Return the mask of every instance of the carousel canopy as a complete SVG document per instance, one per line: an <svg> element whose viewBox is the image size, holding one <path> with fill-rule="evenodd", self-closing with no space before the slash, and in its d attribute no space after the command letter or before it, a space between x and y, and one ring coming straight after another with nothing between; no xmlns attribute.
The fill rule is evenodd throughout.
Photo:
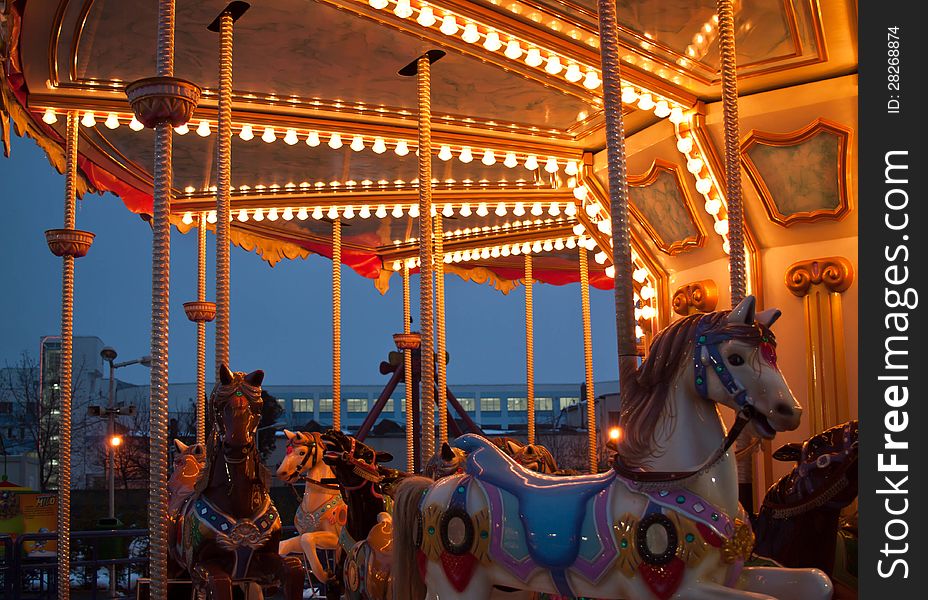
<svg viewBox="0 0 928 600"><path fill-rule="evenodd" d="M524 252L533 254L535 280L556 284L578 281L577 245L592 250L591 285L612 287L603 105L596 5L592 0L270 0L254 3L234 26L232 142L232 241L274 263L282 259L331 254L332 219L342 221L342 262L385 289L391 274L417 259L417 109L415 80L397 73L425 50L440 49L448 53L431 68L434 211L443 215L445 270L508 291L522 276ZM853 142L856 126L856 3L843 0L757 0L735 4L747 248L752 281L759 277L759 254L766 249L856 234ZM674 276L701 265L726 262L728 249L718 31L715 1L618 1L635 286L652 314L668 314ZM153 131L139 126L126 99L125 85L154 73L157 3L104 0L23 0L2 3L3 119L37 140L61 169L65 111L80 111L80 166L85 189L115 192L134 213L149 214L152 209ZM219 35L207 29L228 2L177 0L175 74L204 88L192 121L175 134L172 222L182 231L215 223Z"/></svg>

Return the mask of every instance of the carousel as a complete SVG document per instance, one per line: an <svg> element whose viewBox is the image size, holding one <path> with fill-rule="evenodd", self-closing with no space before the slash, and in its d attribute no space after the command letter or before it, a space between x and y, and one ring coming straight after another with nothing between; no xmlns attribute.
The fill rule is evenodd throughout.
<svg viewBox="0 0 928 600"><path fill-rule="evenodd" d="M45 232L50 250L62 258L59 540L70 533L71 355L74 261L90 252L94 236L76 223L76 203L84 194L110 192L129 210L149 220L152 229L150 573L140 597L302 597L308 582L325 583L327 598L418 600L422 598L785 599L856 598L857 322L857 6L846 0L667 1L643 0L311 0L223 1L7 0L0 3L0 132L8 156L10 133L34 139L65 179L63 226ZM318 255L331 259L332 329L333 427L325 433L287 432L288 449L275 477L306 489L294 520L298 535L286 539L254 443L262 400L262 365L230 365L232 244L274 263ZM525 306L526 437L501 443L485 438L447 383L444 281L451 276L494 288ZM380 292L401 285L404 306L391 385L406 381L406 467L364 441L387 396L378 401L362 429L348 436L341 423L341 276L367 278ZM583 347L558 349L584 361L588 473L561 472L536 440L532 290L538 284L575 286L583 330ZM198 294L183 305L197 333L197 441L168 456L168 313L171 277L197 277ZM591 336L607 327L617 330L620 398L617 422L597 422ZM170 264L171 236L197 235L198 264ZM589 303L593 293L615 294L616 322L591 322ZM69 544L58 545L58 581L69 581ZM205 347L208 327L215 328L215 349ZM419 286L419 306L410 305L410 286Z"/></svg>

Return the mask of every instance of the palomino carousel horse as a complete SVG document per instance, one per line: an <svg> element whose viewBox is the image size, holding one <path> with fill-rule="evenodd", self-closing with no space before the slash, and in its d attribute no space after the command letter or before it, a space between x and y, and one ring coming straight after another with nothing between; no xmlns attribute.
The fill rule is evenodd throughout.
<svg viewBox="0 0 928 600"><path fill-rule="evenodd" d="M801 444L787 444L773 455L780 460L796 461L796 467L771 487L766 494L755 524L757 540L755 552L790 567L816 567L831 575L835 564L835 555L841 511L855 500L858 494L858 422L854 420L831 428L808 439Z"/></svg>
<svg viewBox="0 0 928 600"><path fill-rule="evenodd" d="M483 438L466 434L452 444L466 451L465 473L435 481L411 477L398 486L394 514L394 585L396 598L487 598L494 586L574 597L639 599L738 600L785 599L822 600L832 597L831 581L820 570L742 567L754 544L748 520L738 504L736 467L729 446L749 422L763 438L798 427L801 411L776 365L775 340L769 328L779 312L755 314L753 296L731 311L695 315L678 320L656 337L648 357L622 390L626 434L622 458L608 473L558 478L528 471ZM715 403L732 407L739 414L728 436Z"/></svg>
<svg viewBox="0 0 928 600"><path fill-rule="evenodd" d="M333 470L347 508L347 520L339 535L340 550L336 572L346 597L350 600L391 600L392 534L392 519L387 510L384 487L395 483L402 473L392 469L385 469L377 463L393 460L389 453L379 452L337 430L330 430L321 435L326 448L323 459ZM338 586L330 584L326 586L330 597L340 597Z"/></svg>
<svg viewBox="0 0 928 600"><path fill-rule="evenodd" d="M252 590L256 585L273 593L282 585L286 600L301 600L304 577L302 562L298 557L282 557L277 553L281 527L280 519L268 492L265 472L256 449L256 433L261 413L261 385L264 375L261 370L250 373L232 372L223 364L220 369L220 381L210 399L211 436L207 446L206 470L172 526L170 552L173 559L189 573L198 595L215 600L232 600L233 584L241 584Z"/></svg>
<svg viewBox="0 0 928 600"><path fill-rule="evenodd" d="M187 445L176 438L174 441L178 451L173 462L173 470L167 484L169 496L169 515L179 514L184 503L194 493L194 488L204 469L206 462L206 451L202 444Z"/></svg>
<svg viewBox="0 0 928 600"><path fill-rule="evenodd" d="M279 553L284 556L293 553L303 553L317 581L325 583L332 575L321 565L316 549L333 550L338 547L338 536L346 521L347 509L336 485L329 482L334 480L334 474L322 459L325 448L320 433L294 432L283 430L289 441L284 458L276 472L277 477L292 487L301 482L305 483L303 495L293 521L299 535L280 542Z"/></svg>

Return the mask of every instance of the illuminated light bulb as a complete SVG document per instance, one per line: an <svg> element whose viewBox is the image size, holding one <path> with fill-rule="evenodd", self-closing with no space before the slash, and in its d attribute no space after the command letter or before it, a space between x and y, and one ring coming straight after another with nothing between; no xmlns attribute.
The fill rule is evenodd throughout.
<svg viewBox="0 0 928 600"><path fill-rule="evenodd" d="M461 207L459 211L459 214L464 217L466 217L470 216L472 211L471 210L470 206L468 203L464 203Z"/></svg>
<svg viewBox="0 0 928 600"><path fill-rule="evenodd" d="M352 139L351 143L349 147L354 151L358 152L364 149L364 143L363 138L359 135L355 135Z"/></svg>
<svg viewBox="0 0 928 600"><path fill-rule="evenodd" d="M367 219L371 217L370 207L366 205L362 205L358 213L358 216L363 219Z"/></svg>
<svg viewBox="0 0 928 600"><path fill-rule="evenodd" d="M350 219L354 218L355 214L353 206L347 206L343 211L343 217L346 219Z"/></svg>
<svg viewBox="0 0 928 600"><path fill-rule="evenodd" d="M215 224L217 221L217 214L215 210L211 210L207 215L207 222L211 224Z"/></svg>
<svg viewBox="0 0 928 600"><path fill-rule="evenodd" d="M654 108L654 113L656 117L663 118L667 117L671 114L671 110L666 100L659 100L656 104Z"/></svg>
<svg viewBox="0 0 928 600"><path fill-rule="evenodd" d="M134 115L128 126L131 130L136 131L144 130L144 126Z"/></svg>
<svg viewBox="0 0 928 600"><path fill-rule="evenodd" d="M551 252L554 248L553 243L551 240L546 240L542 245L542 249L547 252Z"/></svg>
<svg viewBox="0 0 928 600"><path fill-rule="evenodd" d="M309 217L307 209L305 207L301 207L298 211L296 215L299 220L305 220Z"/></svg>
<svg viewBox="0 0 928 600"><path fill-rule="evenodd" d="M58 119L55 110L51 108L47 108L44 112L42 117L42 121L50 125L56 123Z"/></svg>
<svg viewBox="0 0 928 600"><path fill-rule="evenodd" d="M636 324L635 331L636 338L640 338L644 337L644 332L642 328Z"/></svg>
<svg viewBox="0 0 928 600"><path fill-rule="evenodd" d="M237 219L241 222L246 222L248 219L248 214L246 209L242 209L238 212L238 216Z"/></svg>
<svg viewBox="0 0 928 600"><path fill-rule="evenodd" d="M548 59L545 66L545 71L550 74L555 75L559 73L563 70L563 66L560 61L560 58L556 55L551 55Z"/></svg>
<svg viewBox="0 0 928 600"><path fill-rule="evenodd" d="M536 48L531 48L526 55L525 62L528 66L533 67L537 67L541 65L544 61L541 56L540 51Z"/></svg>
<svg viewBox="0 0 928 600"><path fill-rule="evenodd" d="M289 221L293 219L293 213L292 208L288 207L284 209L282 213L282 217L285 221Z"/></svg>
<svg viewBox="0 0 928 600"><path fill-rule="evenodd" d="M522 216L525 214L525 210L524 205L522 202L517 202L514 207L513 212L514 216Z"/></svg>
<svg viewBox="0 0 928 600"><path fill-rule="evenodd" d="M639 283L643 283L647 279L648 273L647 269L643 268L638 269L634 270L632 276L635 281Z"/></svg>
<svg viewBox="0 0 928 600"><path fill-rule="evenodd" d="M336 132L337 133L332 133L328 142L328 146L333 149L337 149L341 148L343 144L340 134Z"/></svg>
<svg viewBox="0 0 928 600"><path fill-rule="evenodd" d="M263 209L259 208L255 209L254 213L253 218L256 221L263 221L265 217L264 217Z"/></svg>
<svg viewBox="0 0 928 600"><path fill-rule="evenodd" d="M93 112L87 110L84 114L81 120L81 125L88 127L92 127L96 125L96 120Z"/></svg>
<svg viewBox="0 0 928 600"><path fill-rule="evenodd" d="M645 284L641 289L639 293L643 300L648 300L655 296L654 295L655 291L651 286Z"/></svg>
<svg viewBox="0 0 928 600"><path fill-rule="evenodd" d="M481 202L476 210L476 214L479 216L484 217L488 216L489 212L486 202Z"/></svg>
<svg viewBox="0 0 928 600"><path fill-rule="evenodd" d="M511 253L513 256L517 256L522 253L521 252L521 246L518 244L513 244L511 248Z"/></svg>
<svg viewBox="0 0 928 600"><path fill-rule="evenodd" d="M443 258L443 262L447 264L451 263L453 259L453 254L451 253L445 253Z"/></svg>
<svg viewBox="0 0 928 600"><path fill-rule="evenodd" d="M338 219L339 215L339 213L336 207L335 206L331 206L328 211L327 210L326 216L328 219L333 220Z"/></svg>
<svg viewBox="0 0 928 600"><path fill-rule="evenodd" d="M443 161L449 161L453 156L449 145L442 145L438 154L438 158Z"/></svg>
<svg viewBox="0 0 928 600"><path fill-rule="evenodd" d="M606 253L601 251L601 252L596 253L594 256L594 261L598 264L605 264L607 257Z"/></svg>
<svg viewBox="0 0 928 600"><path fill-rule="evenodd" d="M642 307L642 317L646 320L650 320L655 316L656 312L654 308L649 305L645 305L647 306Z"/></svg>
<svg viewBox="0 0 928 600"><path fill-rule="evenodd" d="M584 245L588 250L593 251L596 249L597 245L594 239L592 238L586 238L584 241Z"/></svg>
<svg viewBox="0 0 928 600"><path fill-rule="evenodd" d="M572 203L565 204L564 212L566 216L571 217L575 216L577 211L576 205Z"/></svg>
<svg viewBox="0 0 928 600"><path fill-rule="evenodd" d="M530 250L534 253L539 253L542 251L543 247L540 241L535 241L532 245Z"/></svg>
<svg viewBox="0 0 928 600"><path fill-rule="evenodd" d="M605 268L605 274L610 278L614 279L615 277L615 267L612 265L610 265Z"/></svg>
<svg viewBox="0 0 928 600"><path fill-rule="evenodd" d="M722 247L725 254L730 254L730 242L726 239L723 243Z"/></svg>
<svg viewBox="0 0 928 600"><path fill-rule="evenodd" d="M532 251L532 246L527 242L526 242L522 245L521 250L522 254L530 254Z"/></svg>
<svg viewBox="0 0 928 600"><path fill-rule="evenodd" d="M267 216L267 220L272 221L277 221L279 217L277 208L275 207L270 209L269 210Z"/></svg>
<svg viewBox="0 0 928 600"><path fill-rule="evenodd" d="M453 15L445 15L442 20L442 23L439 29L443 33L450 36L456 34L459 28Z"/></svg>
<svg viewBox="0 0 928 600"><path fill-rule="evenodd" d="M562 238L559 238L554 241L553 245L553 249L558 251L563 250L565 246Z"/></svg>
<svg viewBox="0 0 928 600"><path fill-rule="evenodd" d="M269 143L273 143L276 139L276 133L273 127L267 126L262 134L261 138L264 142Z"/></svg>
<svg viewBox="0 0 928 600"><path fill-rule="evenodd" d="M601 84L598 74L594 71L591 70L586 72L583 82L583 86L588 89L594 89L598 88Z"/></svg>
<svg viewBox="0 0 928 600"><path fill-rule="evenodd" d="M573 83L580 81L584 76L580 69L578 65L574 64L570 64L567 68L565 75L565 79Z"/></svg>
<svg viewBox="0 0 928 600"><path fill-rule="evenodd" d="M283 140L286 144L291 145L295 145L298 141L298 137L296 131L293 129L288 129L285 134Z"/></svg>
<svg viewBox="0 0 928 600"><path fill-rule="evenodd" d="M117 129L119 126L119 121L117 115L114 113L109 113L104 123L105 126L110 129Z"/></svg>
<svg viewBox="0 0 928 600"><path fill-rule="evenodd" d="M183 215L182 221L184 224L189 225L193 223L193 219L192 214L191 212L185 212L184 217Z"/></svg>
<svg viewBox="0 0 928 600"><path fill-rule="evenodd" d="M480 258L485 259L486 259L490 258L491 254L489 249L487 248L483 248L480 253Z"/></svg>
<svg viewBox="0 0 928 600"><path fill-rule="evenodd" d="M585 233L585 229L584 225L580 223L575 223L572 228L572 231L575 235L580 236L584 234Z"/></svg>
<svg viewBox="0 0 928 600"><path fill-rule="evenodd" d="M493 151L488 149L484 151L481 161L485 166L490 166L496 163L496 158Z"/></svg>
<svg viewBox="0 0 928 600"><path fill-rule="evenodd" d="M598 215L600 210L600 206L598 202L593 202L586 205L585 209L588 216L592 218Z"/></svg>
<svg viewBox="0 0 928 600"><path fill-rule="evenodd" d="M533 171L538 169L538 164L537 157L533 155L529 155L526 159L524 163L524 167L529 170Z"/></svg>
<svg viewBox="0 0 928 600"><path fill-rule="evenodd" d="M516 167L518 163L517 158L514 152L508 152L505 157L503 163L506 167L511 168Z"/></svg>
<svg viewBox="0 0 928 600"><path fill-rule="evenodd" d="M559 167L556 159L552 157L549 157L546 162L544 168L545 171L552 174L557 172Z"/></svg>
<svg viewBox="0 0 928 600"><path fill-rule="evenodd" d="M387 213L385 205L381 204L382 205L379 205L375 213L375 216L380 219L386 218L387 214Z"/></svg>
<svg viewBox="0 0 928 600"><path fill-rule="evenodd" d="M500 255L503 257L507 257L511 254L509 245L503 245L500 251Z"/></svg>
<svg viewBox="0 0 928 600"><path fill-rule="evenodd" d="M210 135L211 131L209 123L205 120L201 120L196 130L197 135L201 137L207 137Z"/></svg>
<svg viewBox="0 0 928 600"><path fill-rule="evenodd" d="M252 125L247 124L242 126L242 128L239 133L239 137L244 141L249 141L254 138L254 134Z"/></svg>
<svg viewBox="0 0 928 600"><path fill-rule="evenodd" d="M316 220L320 220L323 218L324 214L322 210L322 208L317 206L313 210L311 214L312 218ZM336 212L336 216L337 218L337 214Z"/></svg>
<svg viewBox="0 0 928 600"><path fill-rule="evenodd" d="M306 139L306 145L313 147L318 147L321 142L318 132L314 131L310 131Z"/></svg>
<svg viewBox="0 0 928 600"><path fill-rule="evenodd" d="M693 148L693 138L686 136L688 137L681 137L677 142L677 147L678 151L684 154L688 154Z"/></svg>
<svg viewBox="0 0 928 600"><path fill-rule="evenodd" d="M490 256L494 258L498 258L500 256L501 252L500 248L498 246L494 247L490 250Z"/></svg>
<svg viewBox="0 0 928 600"><path fill-rule="evenodd" d="M639 97L638 102L638 108L642 110L650 110L654 108L655 104L651 95L646 92Z"/></svg>
<svg viewBox="0 0 928 600"><path fill-rule="evenodd" d="M557 217L560 213L560 209L559 205L556 201L552 201L550 205L548 210L548 214L553 217Z"/></svg>
<svg viewBox="0 0 928 600"><path fill-rule="evenodd" d="M472 256L471 250L467 249L465 250L464 250L462 254L462 260L467 261L471 260L471 256Z"/></svg>
<svg viewBox="0 0 928 600"><path fill-rule="evenodd" d="M486 34L486 38L484 42L483 47L489 51L493 52L497 51L503 46L498 33L494 31L490 31Z"/></svg>
<svg viewBox="0 0 928 600"><path fill-rule="evenodd" d="M397 0L396 6L394 9L393 13L397 16L401 18L407 18L413 15L413 10L410 5L410 0Z"/></svg>
<svg viewBox="0 0 928 600"><path fill-rule="evenodd" d="M569 176L575 176L579 173L579 169L577 161L567 161L565 168L565 174Z"/></svg>
<svg viewBox="0 0 928 600"><path fill-rule="evenodd" d="M416 259L412 257L407 259L406 260L406 266L411 269L415 267L416 265Z"/></svg>
<svg viewBox="0 0 928 600"><path fill-rule="evenodd" d="M576 241L574 237L571 237L566 240L565 245L566 249L573 249L577 247Z"/></svg>
<svg viewBox="0 0 928 600"><path fill-rule="evenodd" d="M504 54L508 59L516 60L521 57L523 51L518 41L510 39L507 44Z"/></svg>
<svg viewBox="0 0 928 600"><path fill-rule="evenodd" d="M372 151L377 154L383 154L387 149L385 141L383 138L377 137L374 142L372 146Z"/></svg>
<svg viewBox="0 0 928 600"><path fill-rule="evenodd" d="M687 170L691 173L695 175L699 174L702 169L703 165L703 161L699 158L690 158L687 162Z"/></svg>
<svg viewBox="0 0 928 600"><path fill-rule="evenodd" d="M418 218L420 214L419 205L417 204L411 204L408 208L407 213L410 218Z"/></svg>
<svg viewBox="0 0 928 600"><path fill-rule="evenodd" d="M541 216L543 213L543 208L540 202L535 202L532 206L530 213L534 216Z"/></svg>
<svg viewBox="0 0 928 600"><path fill-rule="evenodd" d="M393 263L392 267L394 271L398 271L402 268L402 264L400 260L395 260Z"/></svg>
<svg viewBox="0 0 928 600"><path fill-rule="evenodd" d="M621 101L626 104L631 104L635 103L638 98L638 95L634 87L623 87L621 94Z"/></svg>
<svg viewBox="0 0 928 600"><path fill-rule="evenodd" d="M187 194L191 194L195 192L195 188L192 186L188 186L184 188L184 192Z"/></svg>
<svg viewBox="0 0 928 600"><path fill-rule="evenodd" d="M729 223L727 219L722 219L715 222L714 229L718 235L724 236L728 234L729 230Z"/></svg>
<svg viewBox="0 0 928 600"><path fill-rule="evenodd" d="M463 163L469 163L473 161L473 156L470 147L464 147L461 151L459 156L459 160Z"/></svg>
<svg viewBox="0 0 928 600"><path fill-rule="evenodd" d="M189 133L189 128L187 124L185 123L178 127L175 127L174 130L178 135L184 135L188 133Z"/></svg>
<svg viewBox="0 0 928 600"><path fill-rule="evenodd" d="M714 216L719 214L722 204L721 200L717 199L708 199L705 204L705 209L707 213Z"/></svg>
<svg viewBox="0 0 928 600"><path fill-rule="evenodd" d="M637 321L642 318L641 313L641 309L639 308L635 308L633 312L634 316L634 320ZM637 294L634 294L634 300L636 303L640 300Z"/></svg>
<svg viewBox="0 0 928 600"><path fill-rule="evenodd" d="M444 217L449 217L453 216L453 208L451 204L450 203L444 205L441 212Z"/></svg>
<svg viewBox="0 0 928 600"><path fill-rule="evenodd" d="M401 218L403 215L403 209L401 205L400 204L396 204L393 209L391 213L391 216L395 218Z"/></svg>
<svg viewBox="0 0 928 600"><path fill-rule="evenodd" d="M674 124L678 124L684 121L684 115L681 107L675 107L670 111L669 118L670 122Z"/></svg>
<svg viewBox="0 0 928 600"><path fill-rule="evenodd" d="M700 194L708 194L711 190L713 185L711 179L705 178L701 178L696 181L695 187Z"/></svg>
<svg viewBox="0 0 928 600"><path fill-rule="evenodd" d="M480 40L480 34L475 24L473 23L467 23L464 28L462 35L462 40L468 43L475 43Z"/></svg>
<svg viewBox="0 0 928 600"><path fill-rule="evenodd" d="M369 0L369 5L374 8L379 10L387 7L389 3L388 4L388 0Z"/></svg>
<svg viewBox="0 0 928 600"><path fill-rule="evenodd" d="M597 229L604 234L611 235L612 229L611 223L608 219L604 219L597 222Z"/></svg>

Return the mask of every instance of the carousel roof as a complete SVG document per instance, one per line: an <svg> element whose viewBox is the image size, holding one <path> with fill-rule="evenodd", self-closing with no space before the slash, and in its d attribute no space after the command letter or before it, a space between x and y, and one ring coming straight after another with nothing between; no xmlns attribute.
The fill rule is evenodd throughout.
<svg viewBox="0 0 928 600"><path fill-rule="evenodd" d="M522 277L523 251L534 253L535 279L556 284L578 280L576 244L595 249L590 282L599 287L612 287L603 107L596 7L594 0L270 0L255 3L235 24L233 73L232 240L269 261L331 253L331 218L343 222L343 262L384 289L391 273L417 255L416 83L397 71L431 47L448 53L432 67L434 206L444 217L446 271L508 290ZM845 0L759 0L735 3L740 103L741 157L749 254L808 240L856 236L855 159L857 42L856 3ZM662 292L670 273L726 258L727 226L723 182L719 57L715 0L620 0L623 99L636 283ZM64 111L80 110L80 164L86 189L114 191L134 213L151 212L153 133L135 122L124 91L127 83L154 74L157 3L95 0L24 0L2 2L3 109L19 132L35 137L61 169ZM182 232L195 227L201 214L215 222L219 35L206 29L228 2L177 0L175 74L204 88L192 121L175 135L172 220Z"/></svg>

